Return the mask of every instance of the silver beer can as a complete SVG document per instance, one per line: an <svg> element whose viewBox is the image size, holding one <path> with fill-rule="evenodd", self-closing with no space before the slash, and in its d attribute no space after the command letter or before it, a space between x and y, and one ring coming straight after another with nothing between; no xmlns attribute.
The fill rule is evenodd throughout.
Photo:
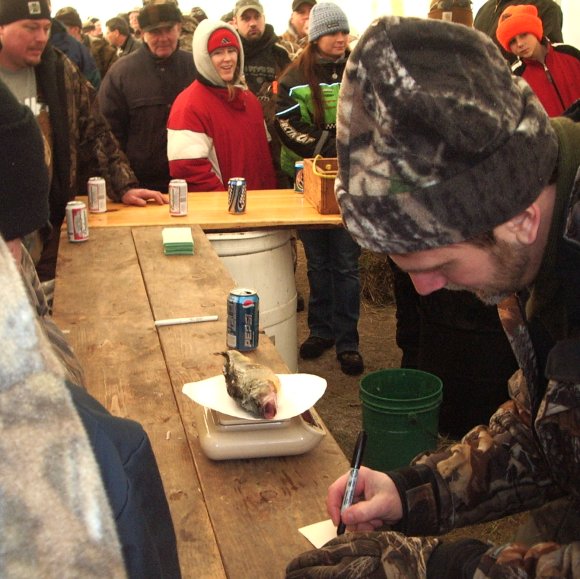
<svg viewBox="0 0 580 579"><path fill-rule="evenodd" d="M81 201L71 201L67 203L66 210L67 233L69 242L82 242L88 240L89 236L88 219L86 204Z"/></svg>
<svg viewBox="0 0 580 579"><path fill-rule="evenodd" d="M103 213L107 211L107 204L106 183L104 179L100 177L92 177L88 179L87 188L89 206L88 208L90 213Z"/></svg>
<svg viewBox="0 0 580 579"><path fill-rule="evenodd" d="M228 184L228 210L230 214L243 214L246 210L246 195L247 191L245 178L239 177L229 179Z"/></svg>
<svg viewBox="0 0 580 579"><path fill-rule="evenodd" d="M175 216L184 216L188 214L188 189L186 180L180 179L172 179L169 184L169 203L170 215Z"/></svg>

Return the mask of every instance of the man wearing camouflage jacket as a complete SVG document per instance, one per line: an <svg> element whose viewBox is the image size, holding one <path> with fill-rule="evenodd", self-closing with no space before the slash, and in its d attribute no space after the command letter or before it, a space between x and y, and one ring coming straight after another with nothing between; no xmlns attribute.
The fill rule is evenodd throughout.
<svg viewBox="0 0 580 579"><path fill-rule="evenodd" d="M478 426L452 447L418 456L411 465L385 474L362 467L355 490L355 504L340 513L347 475L330 485L327 507L335 525L341 516L349 532L320 549L301 555L288 565L287 577L344 577L475 578L580 577L580 206L580 126L567 119L549 120L529 86L510 74L498 49L482 33L441 21L383 17L371 25L357 45L347 65L340 95L337 140L339 171L336 190L346 228L361 245L373 251L387 253L402 270L408 272L418 292L425 295L443 287L470 290L487 303L495 303L520 368L509 381L510 401L499 407L487 427ZM451 529L529 510L531 514L510 545L493 545L471 539L448 541L435 538ZM387 524L391 530L376 532Z"/></svg>
<svg viewBox="0 0 580 579"><path fill-rule="evenodd" d="M18 100L32 110L50 147L49 172L51 176L50 193L50 222L53 227L53 234L45 243L42 256L37 268L42 281L54 279L60 229L64 219L66 203L77 195L86 193L86 177L99 176L106 180L108 196L117 201L134 205L146 205L149 199L161 204L167 201L159 191L140 188L137 179L104 118L97 110L94 90L77 68L66 56L47 42L51 26L49 3L45 0L30 2L23 0L3 0L0 4L0 78L4 80Z"/></svg>

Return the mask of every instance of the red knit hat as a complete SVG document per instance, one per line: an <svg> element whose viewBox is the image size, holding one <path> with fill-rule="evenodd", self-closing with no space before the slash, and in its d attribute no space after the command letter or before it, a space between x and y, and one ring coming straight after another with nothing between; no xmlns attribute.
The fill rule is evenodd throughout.
<svg viewBox="0 0 580 579"><path fill-rule="evenodd" d="M240 47L237 37L232 31L226 28L218 28L209 36L207 48L210 55L215 50L219 48L234 47L239 53Z"/></svg>
<svg viewBox="0 0 580 579"><path fill-rule="evenodd" d="M527 33L533 34L541 43L543 36L543 27L541 19L538 16L538 12L536 6L530 5L516 5L507 7L500 16L496 33L497 38L501 45L507 52L511 52L510 47L510 43L517 35Z"/></svg>

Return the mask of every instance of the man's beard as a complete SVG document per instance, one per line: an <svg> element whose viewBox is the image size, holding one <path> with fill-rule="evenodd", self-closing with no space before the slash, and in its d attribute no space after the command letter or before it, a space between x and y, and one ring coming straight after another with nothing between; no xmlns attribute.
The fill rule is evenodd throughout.
<svg viewBox="0 0 580 579"><path fill-rule="evenodd" d="M263 33L259 30L251 30L253 31L249 32L245 39L249 44L255 43L259 42L263 35Z"/></svg>
<svg viewBox="0 0 580 579"><path fill-rule="evenodd" d="M502 240L498 240L490 248L490 253L495 271L494 279L487 287L473 288L452 284L447 284L445 289L454 290L466 290L474 293L479 300L488 305L497 305L507 297L524 288L523 280L530 264L530 254L523 248L518 248Z"/></svg>

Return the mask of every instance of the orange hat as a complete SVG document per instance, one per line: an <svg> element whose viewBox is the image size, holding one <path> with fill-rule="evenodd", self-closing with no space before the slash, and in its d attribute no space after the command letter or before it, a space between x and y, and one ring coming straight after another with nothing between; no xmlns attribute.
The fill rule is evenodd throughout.
<svg viewBox="0 0 580 579"><path fill-rule="evenodd" d="M498 41L507 52L511 52L510 47L510 43L517 35L527 33L533 34L541 43L543 36L543 26L536 7L532 5L516 5L507 7L500 16L496 33Z"/></svg>

